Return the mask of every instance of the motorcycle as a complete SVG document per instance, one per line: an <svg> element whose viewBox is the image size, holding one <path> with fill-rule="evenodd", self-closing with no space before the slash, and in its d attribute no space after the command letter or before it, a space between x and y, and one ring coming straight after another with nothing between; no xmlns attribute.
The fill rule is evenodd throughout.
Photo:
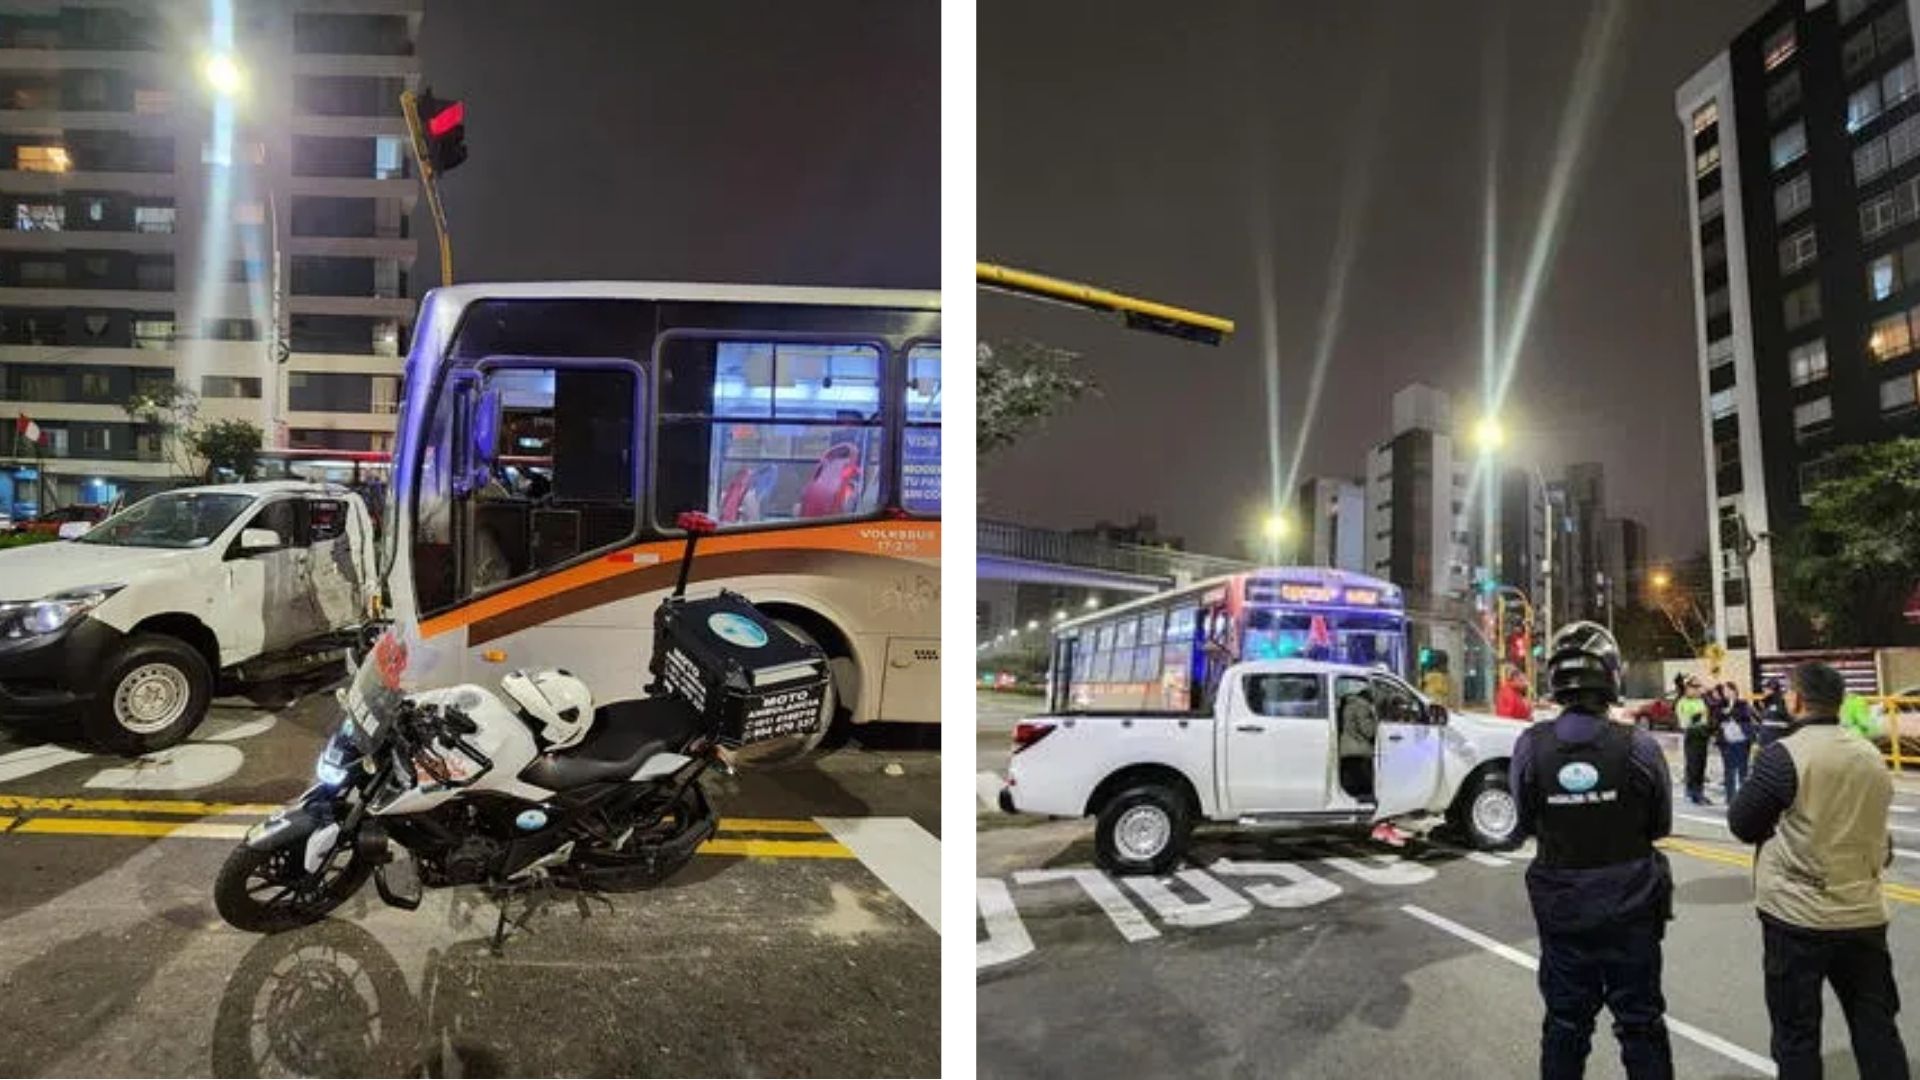
<svg viewBox="0 0 1920 1080"><path fill-rule="evenodd" d="M578 740L566 746L545 738L536 719L475 683L402 693L407 649L390 627L375 640L366 663L353 663L350 687L337 693L345 715L323 749L312 788L250 829L224 863L213 888L216 908L228 923L244 931L275 933L318 922L371 880L385 904L416 910L426 889L478 884L501 902L492 944L498 949L507 931L507 900L516 892L561 887L591 892L644 888L664 882L689 861L719 823L699 781L711 767L732 773L731 754L742 745L819 730L827 702L827 666L820 650L793 637L736 593L691 600L685 592L698 538L717 528L711 518L690 512L678 519L688 538L676 588L655 611L655 647L644 698L599 706Z"/></svg>

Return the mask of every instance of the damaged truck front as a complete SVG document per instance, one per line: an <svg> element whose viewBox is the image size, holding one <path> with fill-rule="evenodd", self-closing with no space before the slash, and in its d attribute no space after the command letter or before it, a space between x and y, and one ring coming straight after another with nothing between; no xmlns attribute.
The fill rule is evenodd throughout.
<svg viewBox="0 0 1920 1080"><path fill-rule="evenodd" d="M376 551L372 519L359 494L330 485L288 481L189 488L155 494L102 522L77 539L0 551L0 721L45 714L73 718L88 741L106 750L134 755L176 744L199 726L220 683L243 682L330 655L369 617Z"/></svg>

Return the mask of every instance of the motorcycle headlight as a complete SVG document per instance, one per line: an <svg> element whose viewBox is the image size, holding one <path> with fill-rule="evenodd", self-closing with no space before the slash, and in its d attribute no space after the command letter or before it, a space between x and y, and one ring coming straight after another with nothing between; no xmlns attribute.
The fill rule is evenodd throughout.
<svg viewBox="0 0 1920 1080"><path fill-rule="evenodd" d="M101 585L65 591L40 600L0 604L0 636L10 639L18 639L56 632L99 605L124 586L118 585Z"/></svg>
<svg viewBox="0 0 1920 1080"><path fill-rule="evenodd" d="M323 757L316 763L316 778L321 784L331 788L337 788L344 784L348 776L348 771L344 766L330 761Z"/></svg>

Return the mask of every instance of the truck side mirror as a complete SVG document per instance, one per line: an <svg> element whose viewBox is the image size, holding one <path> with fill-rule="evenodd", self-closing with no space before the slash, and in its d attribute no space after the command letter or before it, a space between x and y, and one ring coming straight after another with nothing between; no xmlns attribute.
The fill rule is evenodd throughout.
<svg viewBox="0 0 1920 1080"><path fill-rule="evenodd" d="M1449 721L1449 715L1445 706L1437 702L1432 702L1427 705L1426 713L1428 723L1434 726L1446 726Z"/></svg>
<svg viewBox="0 0 1920 1080"><path fill-rule="evenodd" d="M239 537L239 549L241 554L246 555L275 550L282 546L282 539L275 530L264 528L245 528Z"/></svg>

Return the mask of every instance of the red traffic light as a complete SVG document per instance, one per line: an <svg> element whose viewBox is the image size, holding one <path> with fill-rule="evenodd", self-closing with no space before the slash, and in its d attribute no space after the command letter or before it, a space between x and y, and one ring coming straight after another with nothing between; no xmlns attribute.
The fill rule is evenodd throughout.
<svg viewBox="0 0 1920 1080"><path fill-rule="evenodd" d="M451 133L455 127L464 124L464 102L454 101L446 104L440 111L429 116L425 121L429 136L440 137Z"/></svg>
<svg viewBox="0 0 1920 1080"><path fill-rule="evenodd" d="M444 173L460 165L468 157L464 139L464 102L457 100L445 101L435 98L430 89L419 95L416 105L419 120L425 131L428 164L435 173Z"/></svg>

